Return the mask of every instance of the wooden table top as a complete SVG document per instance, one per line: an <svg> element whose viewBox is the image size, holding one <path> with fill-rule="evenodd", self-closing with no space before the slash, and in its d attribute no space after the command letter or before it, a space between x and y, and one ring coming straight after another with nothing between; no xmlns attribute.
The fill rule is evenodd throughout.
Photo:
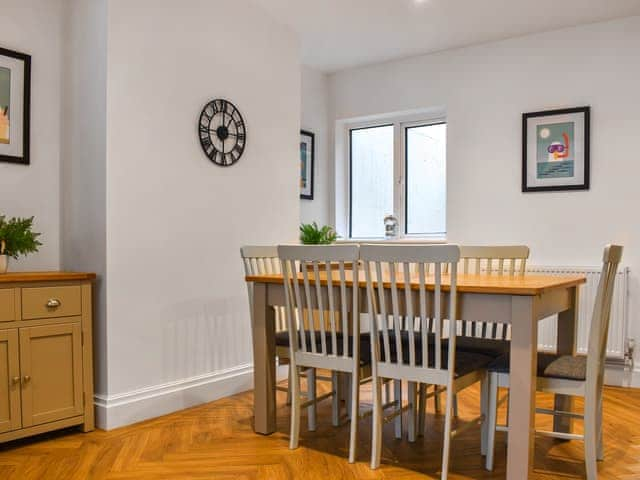
<svg viewBox="0 0 640 480"><path fill-rule="evenodd" d="M96 273L75 272L51 271L53 272L11 272L3 274L0 274L0 284L7 283L19 283L59 281L80 281L95 280L96 276Z"/></svg>
<svg viewBox="0 0 640 480"><path fill-rule="evenodd" d="M457 279L457 293L473 293L536 296L551 290L574 287L586 282L586 277L582 275L561 276L539 275L521 275L523 276L458 274ZM283 275L256 275L245 277L246 282L273 284L284 284ZM428 290L434 290L434 275L429 275L424 279ZM411 277L411 289L419 290L419 282L418 275L414 273ZM448 275L442 274L442 291L448 291L450 280ZM352 271L345 271L346 282L349 287L353 286ZM320 272L319 276L321 285L327 285L327 272ZM396 281L398 289L404 289L403 277L399 274ZM391 287L390 275L385 275L383 279L385 289ZM362 289L367 286L362 272L359 279L359 285ZM333 272L332 281L335 286L339 281L339 272ZM309 273L309 282L315 285L315 279L312 273ZM303 275L299 274L299 283L303 283Z"/></svg>

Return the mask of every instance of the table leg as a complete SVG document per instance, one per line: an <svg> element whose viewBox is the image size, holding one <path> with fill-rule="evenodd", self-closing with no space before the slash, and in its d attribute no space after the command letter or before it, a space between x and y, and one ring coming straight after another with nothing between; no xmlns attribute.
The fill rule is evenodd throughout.
<svg viewBox="0 0 640 480"><path fill-rule="evenodd" d="M561 355L574 355L576 350L576 342L578 318L578 289L575 287L570 290L571 308L558 314L557 331L557 353ZM567 412L572 411L573 404L573 400L571 396L563 395L555 395L554 409L558 411L563 411ZM570 433L572 428L572 421L571 417L563 416L554 416L554 431L561 432Z"/></svg>
<svg viewBox="0 0 640 480"><path fill-rule="evenodd" d="M507 466L507 480L523 480L529 478L532 472L533 464L535 421L536 367L537 359L537 323L534 313L534 298L529 296L512 296L512 334L510 360L509 423Z"/></svg>
<svg viewBox="0 0 640 480"><path fill-rule="evenodd" d="M253 342L254 377L254 428L256 433L270 434L276 431L276 404L275 389L276 383L275 360L275 311L267 303L267 285L263 283L254 283L253 290L252 322Z"/></svg>

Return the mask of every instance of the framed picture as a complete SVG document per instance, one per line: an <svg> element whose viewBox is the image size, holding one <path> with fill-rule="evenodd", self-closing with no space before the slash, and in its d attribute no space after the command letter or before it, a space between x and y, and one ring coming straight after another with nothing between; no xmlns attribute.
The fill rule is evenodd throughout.
<svg viewBox="0 0 640 480"><path fill-rule="evenodd" d="M0 48L0 161L21 164L29 164L30 126L30 79L31 57L28 55Z"/></svg>
<svg viewBox="0 0 640 480"><path fill-rule="evenodd" d="M590 156L590 106L576 108L528 113L523 114L523 141L522 192L578 190L588 190L590 182L590 170L589 166Z"/></svg>
<svg viewBox="0 0 640 480"><path fill-rule="evenodd" d="M315 146L315 136L312 132L301 130L300 135L300 198L305 199L313 200L314 188L314 168Z"/></svg>

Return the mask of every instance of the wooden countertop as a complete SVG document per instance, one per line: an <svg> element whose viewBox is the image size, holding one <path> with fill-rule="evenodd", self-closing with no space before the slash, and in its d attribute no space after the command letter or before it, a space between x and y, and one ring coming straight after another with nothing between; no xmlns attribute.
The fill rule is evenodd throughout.
<svg viewBox="0 0 640 480"><path fill-rule="evenodd" d="M0 284L7 283L19 283L59 281L93 281L96 277L96 273L76 272L64 272L60 271L46 272L9 272L4 274L0 274Z"/></svg>
<svg viewBox="0 0 640 480"><path fill-rule="evenodd" d="M493 275L471 275L459 274L457 280L457 292L462 293L477 293L533 296L540 295L548 291L561 288L567 288L577 286L586 282L586 277L582 275L561 276L539 275L526 274L521 276ZM283 275L259 275L246 277L247 282L283 284ZM449 291L449 275L442 275L442 291ZM411 275L411 288L415 290L419 289L419 283L417 275ZM428 290L434 290L434 279L432 274L425 279ZM352 271L346 271L347 286L353 286ZM324 271L319 276L321 285L327 285L327 275ZM386 274L383 279L385 288L391 288L390 277ZM404 283L400 275L396 277L398 289L404 289ZM361 288L365 288L364 272L360 274L359 284ZM333 285L338 284L339 280L337 271L332 277ZM309 274L310 283L314 284L313 274ZM303 282L302 274L299 274L299 283ZM374 279L374 284L378 284Z"/></svg>

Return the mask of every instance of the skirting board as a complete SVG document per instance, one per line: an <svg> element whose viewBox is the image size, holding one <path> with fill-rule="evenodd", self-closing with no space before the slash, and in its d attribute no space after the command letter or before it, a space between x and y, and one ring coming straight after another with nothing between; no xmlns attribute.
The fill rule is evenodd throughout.
<svg viewBox="0 0 640 480"><path fill-rule="evenodd" d="M133 391L110 396L98 395L93 396L96 412L96 427L106 430L110 430L153 418L243 392L253 388L253 364L247 364L224 370L153 386ZM288 366L279 366L275 374L279 381L287 378Z"/></svg>
<svg viewBox="0 0 640 480"><path fill-rule="evenodd" d="M96 426L105 430L109 430L146 420L236 394L253 388L253 364L247 364L224 370L153 386L137 390L109 396L95 395L94 399L96 410Z"/></svg>

